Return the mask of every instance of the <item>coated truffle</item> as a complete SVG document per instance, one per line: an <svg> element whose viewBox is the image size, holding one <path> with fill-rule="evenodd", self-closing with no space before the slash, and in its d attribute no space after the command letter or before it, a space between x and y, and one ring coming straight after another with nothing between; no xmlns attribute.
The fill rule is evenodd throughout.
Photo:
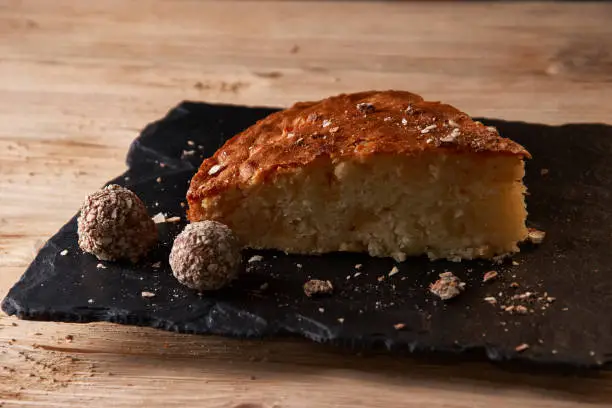
<svg viewBox="0 0 612 408"><path fill-rule="evenodd" d="M241 264L241 248L235 235L229 227L218 222L206 220L189 224L175 239L169 258L169 262L174 275L180 283L190 288L202 291L220 289L238 276L239 268Z"/></svg>
<svg viewBox="0 0 612 408"><path fill-rule="evenodd" d="M135 262L149 251L156 244L158 237L156 226L150 217L144 204L135 193L118 185L109 185L88 196L83 204L77 221L78 225L78 242L81 249L96 256L100 260L110 261L125 259Z"/></svg>

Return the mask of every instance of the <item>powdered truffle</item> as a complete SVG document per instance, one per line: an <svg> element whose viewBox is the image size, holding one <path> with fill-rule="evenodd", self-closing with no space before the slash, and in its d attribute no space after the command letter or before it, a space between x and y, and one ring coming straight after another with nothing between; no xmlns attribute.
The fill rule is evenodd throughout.
<svg viewBox="0 0 612 408"><path fill-rule="evenodd" d="M240 246L237 238L230 228L218 222L208 220L189 224L176 238L170 254L169 261L174 275L180 283L190 288L201 291L216 290L221 288L237 277L241 261Z"/></svg>
<svg viewBox="0 0 612 408"><path fill-rule="evenodd" d="M78 242L81 249L96 256L99 260L112 261L122 259L128 259L135 262L149 251L157 241L158 237L156 226L150 217L144 204L135 193L118 185L111 184L88 196L82 206L78 220Z"/></svg>

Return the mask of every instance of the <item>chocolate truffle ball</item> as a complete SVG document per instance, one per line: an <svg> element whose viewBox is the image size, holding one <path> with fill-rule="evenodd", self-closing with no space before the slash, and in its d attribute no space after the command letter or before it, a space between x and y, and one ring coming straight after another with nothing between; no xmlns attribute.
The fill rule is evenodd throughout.
<svg viewBox="0 0 612 408"><path fill-rule="evenodd" d="M237 277L241 263L241 257L239 241L230 228L218 222L209 220L190 224L176 237L170 254L169 261L174 275L180 283L190 288L201 291L216 290L221 288Z"/></svg>
<svg viewBox="0 0 612 408"><path fill-rule="evenodd" d="M100 260L112 261L122 259L128 259L134 263L144 255L154 246L158 239L157 228L150 217L144 204L135 193L118 185L109 185L88 196L82 206L78 220L78 242L81 249L96 256Z"/></svg>

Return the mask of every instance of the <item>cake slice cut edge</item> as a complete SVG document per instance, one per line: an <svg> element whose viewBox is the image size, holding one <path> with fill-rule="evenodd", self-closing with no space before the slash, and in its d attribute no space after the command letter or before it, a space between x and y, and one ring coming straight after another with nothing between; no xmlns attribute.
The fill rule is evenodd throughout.
<svg viewBox="0 0 612 408"><path fill-rule="evenodd" d="M447 105L423 101L419 96L405 92L388 91L343 95L314 103L303 103L264 119L226 143L212 158L206 159L193 179L188 194L190 221L212 219L230 226L246 246L258 249L276 249L290 253L319 254L338 251L365 252L378 257L391 257L402 262L406 257L425 254L432 259L444 258L454 260L496 257L518 251L517 243L525 239L528 233L525 223L527 213L524 201L524 159L530 155L522 146L500 136L492 129L473 121L463 113Z"/></svg>

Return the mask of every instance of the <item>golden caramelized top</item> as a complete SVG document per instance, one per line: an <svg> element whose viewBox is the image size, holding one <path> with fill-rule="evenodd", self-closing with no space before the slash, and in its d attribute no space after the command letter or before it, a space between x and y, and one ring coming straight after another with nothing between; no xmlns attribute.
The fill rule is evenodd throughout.
<svg viewBox="0 0 612 408"><path fill-rule="evenodd" d="M418 95L401 91L369 91L352 94L343 94L314 102L301 102L286 110L271 114L231 139L210 158L204 160L197 174L193 177L188 194L189 203L215 194L232 186L240 186L259 182L272 174L300 167L321 158L328 158L335 162L345 159L359 160L360 158L378 154L413 155L428 151L463 152L514 155L523 158L531 156L521 145L499 135L496 129L474 121L466 114L449 105L436 102L428 102Z"/></svg>

